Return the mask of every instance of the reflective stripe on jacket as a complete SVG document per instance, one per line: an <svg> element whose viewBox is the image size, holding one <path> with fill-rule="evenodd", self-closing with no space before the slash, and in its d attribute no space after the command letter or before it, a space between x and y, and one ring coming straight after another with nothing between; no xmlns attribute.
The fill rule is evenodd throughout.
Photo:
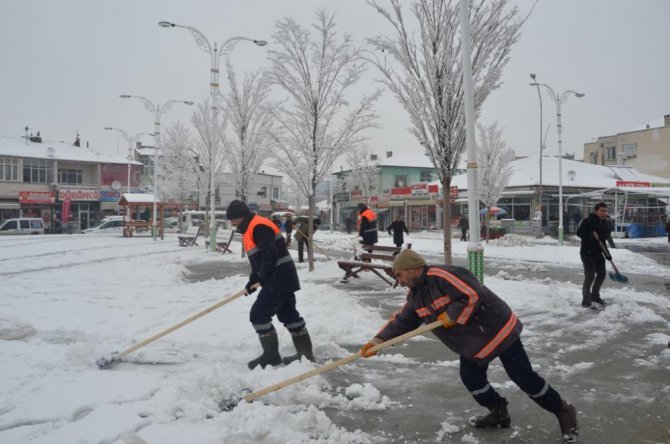
<svg viewBox="0 0 670 444"><path fill-rule="evenodd" d="M457 324L450 328L438 328L432 331L445 345L460 356L476 362L488 363L509 347L520 335L522 328L521 322L506 303L488 288L480 284L466 268L450 266L426 266L417 285L408 292L406 303L376 335L384 340L388 340L417 328L422 323L428 324L436 320L439 314L445 312Z"/></svg>

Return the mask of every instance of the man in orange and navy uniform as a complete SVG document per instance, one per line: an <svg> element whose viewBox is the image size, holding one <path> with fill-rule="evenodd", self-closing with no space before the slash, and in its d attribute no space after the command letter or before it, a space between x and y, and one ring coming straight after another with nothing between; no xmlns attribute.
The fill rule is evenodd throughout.
<svg viewBox="0 0 670 444"><path fill-rule="evenodd" d="M507 408L507 401L496 392L487 379L488 364L498 357L511 379L541 407L557 416L565 442L575 442L578 432L575 407L563 400L548 383L533 370L520 338L522 327L521 322L507 304L489 289L477 281L474 275L464 268L452 266L427 266L425 260L413 250L404 250L393 261L393 269L399 284L409 288L405 304L361 351L363 358L376 354L369 350L374 346L415 329L423 323L427 324L442 319L443 326L432 330L438 339L460 356L460 372L461 380L479 404L490 409L488 414L470 418L470 424L477 428L494 427L509 428L511 420Z"/></svg>
<svg viewBox="0 0 670 444"><path fill-rule="evenodd" d="M251 272L246 286L247 294L253 293L256 289L254 285L258 283L262 286L250 312L250 320L259 337L263 351L262 355L248 363L250 369L260 366L287 364L304 356L310 361L314 361L311 339L306 328L306 323L297 310L295 292L301 288L295 265L279 229L270 219L252 213L244 202L234 199L227 208L226 216L242 235L242 242L251 266ZM279 353L277 333L272 323L272 318L275 314L291 334L297 354L282 359Z"/></svg>
<svg viewBox="0 0 670 444"><path fill-rule="evenodd" d="M375 212L369 208L364 203L360 203L356 206L359 213L358 219L359 235L362 239L362 244L367 245L375 245L378 241L378 237L377 216Z"/></svg>

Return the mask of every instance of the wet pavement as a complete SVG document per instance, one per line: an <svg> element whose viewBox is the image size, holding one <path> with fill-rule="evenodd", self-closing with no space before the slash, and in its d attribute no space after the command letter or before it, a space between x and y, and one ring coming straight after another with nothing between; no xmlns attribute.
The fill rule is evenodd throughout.
<svg viewBox="0 0 670 444"><path fill-rule="evenodd" d="M349 430L359 429L379 438L379 442L400 443L498 443L502 442L545 443L561 442L556 418L536 405L510 381L497 360L492 363L488 374L494 386L509 400L512 428L504 430L479 430L471 428L467 422L469 417L483 412L460 382L457 356L428 334L425 340L399 345L389 352L405 356L392 362L377 359L356 361L349 365L335 369L324 375L334 390L356 383L370 383L394 403L393 407L380 411L323 409L334 423ZM649 357L648 335L658 332L656 327L641 327L617 336L617 340L599 343L598 347L586 347L564 353L556 349L566 348L573 344L588 343L591 339L575 332L572 337L562 337L559 344L552 344L538 335L522 336L533 365L560 393L577 407L581 426L580 443L670 443L670 373L661 361ZM388 287L381 280L364 277L352 283L326 282L355 294L360 301L386 318L399 308L405 298L403 288L388 292ZM495 275L501 272L532 279L551 279L580 285L583 277L581 269L549 266L536 267L532 263L492 260L486 263L486 275ZM189 268L186 279L199 280L248 273L248 264L227 264L224 271L219 263L213 265L205 263ZM670 296L670 276L631 275L621 271L631 279L628 287ZM639 252L660 257L662 263L670 258L670 250L643 247ZM563 379L556 366L571 368L590 362L591 366ZM326 251L335 259L344 258L348 252ZM586 323L595 314L585 311L581 316ZM455 258L455 265L465 265L465 258ZM351 344L349 348L353 354L361 344ZM428 261L439 262L443 258L428 256ZM609 281L607 285L618 286L622 284Z"/></svg>

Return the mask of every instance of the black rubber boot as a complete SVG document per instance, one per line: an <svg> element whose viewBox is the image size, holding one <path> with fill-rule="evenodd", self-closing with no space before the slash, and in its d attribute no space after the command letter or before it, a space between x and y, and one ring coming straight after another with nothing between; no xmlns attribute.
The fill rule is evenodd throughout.
<svg viewBox="0 0 670 444"><path fill-rule="evenodd" d="M592 303L591 298L589 298L583 297L583 299L581 305L582 307L596 310L598 308Z"/></svg>
<svg viewBox="0 0 670 444"><path fill-rule="evenodd" d="M606 302L598 295L596 296L592 296L591 301L591 302L596 303L602 306L606 306Z"/></svg>
<svg viewBox="0 0 670 444"><path fill-rule="evenodd" d="M303 356L311 362L315 362L315 360L312 349L312 344L310 336L306 328L301 329L301 330L291 333L292 338L297 354L284 357L282 360L285 365L287 365L296 360L299 360Z"/></svg>
<svg viewBox="0 0 670 444"><path fill-rule="evenodd" d="M511 419L507 409L508 404L505 398L500 398L496 405L491 407L488 407L490 412L488 414L474 417L471 417L469 421L470 425L476 428L496 428L494 427L506 428L510 428Z"/></svg>
<svg viewBox="0 0 670 444"><path fill-rule="evenodd" d="M273 332L258 335L264 352L257 358L248 362L248 367L253 370L255 368L260 365L263 369L268 365L278 365L282 363L282 360L278 350L278 339L276 331L271 331Z"/></svg>
<svg viewBox="0 0 670 444"><path fill-rule="evenodd" d="M563 400L560 409L556 414L563 438L563 442L568 443L572 443L576 442L579 431L576 415L575 407Z"/></svg>

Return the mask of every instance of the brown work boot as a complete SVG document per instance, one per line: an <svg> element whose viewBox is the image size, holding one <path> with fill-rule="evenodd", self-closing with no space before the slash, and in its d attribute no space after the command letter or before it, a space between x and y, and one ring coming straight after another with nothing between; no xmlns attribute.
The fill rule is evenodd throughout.
<svg viewBox="0 0 670 444"><path fill-rule="evenodd" d="M476 428L496 428L494 427L506 428L510 428L511 419L507 409L508 404L505 398L500 398L496 405L488 407L490 412L485 415L471 417L469 420L470 425Z"/></svg>
<svg viewBox="0 0 670 444"><path fill-rule="evenodd" d="M576 415L575 407L563 400L561 406L556 414L563 438L563 442L568 443L572 443L576 442L579 431Z"/></svg>

